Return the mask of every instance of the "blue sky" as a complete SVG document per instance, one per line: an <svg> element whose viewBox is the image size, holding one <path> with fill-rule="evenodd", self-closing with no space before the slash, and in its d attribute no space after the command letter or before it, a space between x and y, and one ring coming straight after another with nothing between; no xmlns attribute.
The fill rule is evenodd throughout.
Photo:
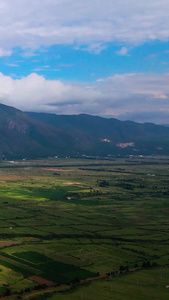
<svg viewBox="0 0 169 300"><path fill-rule="evenodd" d="M14 48L13 53L9 56L0 58L0 68L4 75L11 76L14 78L20 78L34 72L48 79L58 79L66 81L93 82L98 79L104 77L104 78L112 76L116 74L130 73L134 72L138 73L143 72L155 72L160 73L167 72L169 68L169 42L152 41L154 42L147 43L134 47L128 46L128 49L125 45L121 46L114 43L108 43L103 50L98 53L81 50L72 45L53 45L47 48L36 49L33 53L25 53L21 48ZM124 51L121 55L119 51Z"/></svg>
<svg viewBox="0 0 169 300"><path fill-rule="evenodd" d="M169 123L169 0L151 0L147 1L121 0L77 0L0 0L0 102L27 111L40 111L61 114L74 114L85 113L107 117L115 117L122 120L128 119L141 122Z"/></svg>

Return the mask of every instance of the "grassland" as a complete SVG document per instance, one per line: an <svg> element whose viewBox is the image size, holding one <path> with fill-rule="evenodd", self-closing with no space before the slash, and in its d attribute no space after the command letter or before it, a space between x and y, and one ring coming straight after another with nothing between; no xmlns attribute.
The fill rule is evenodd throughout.
<svg viewBox="0 0 169 300"><path fill-rule="evenodd" d="M169 299L169 291L166 287L169 283L169 157L130 157L100 160L96 159L51 159L45 160L8 162L3 160L0 164L0 297L11 294L13 299L67 299L160 299ZM98 279L86 284L83 279L98 276ZM99 279L104 273L110 275L105 279Z"/></svg>

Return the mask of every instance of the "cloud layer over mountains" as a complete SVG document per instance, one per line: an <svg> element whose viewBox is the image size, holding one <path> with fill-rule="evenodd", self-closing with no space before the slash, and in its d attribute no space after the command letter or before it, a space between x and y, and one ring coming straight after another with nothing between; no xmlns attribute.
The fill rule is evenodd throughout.
<svg viewBox="0 0 169 300"><path fill-rule="evenodd" d="M32 74L26 77L19 79L12 79L11 77L5 76L1 72L0 77L0 102L4 104L15 106L25 111L42 111L66 114L90 113L109 117L114 116L121 119L134 119L134 115L138 110L140 115L145 113L150 120L159 114L159 118L164 112L166 118L163 122L167 122L169 114L169 105L168 101L169 93L169 73L164 75L150 74L128 74L118 75L108 78L99 80L93 84L65 83L58 80L48 80L43 77L36 74ZM124 114L126 110L128 114Z"/></svg>

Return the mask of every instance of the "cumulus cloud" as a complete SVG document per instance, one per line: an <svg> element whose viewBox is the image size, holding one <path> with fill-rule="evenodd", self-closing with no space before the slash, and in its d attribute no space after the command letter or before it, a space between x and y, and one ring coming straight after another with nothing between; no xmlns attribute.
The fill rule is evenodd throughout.
<svg viewBox="0 0 169 300"><path fill-rule="evenodd" d="M0 44L2 49L0 49L0 57L2 54L9 55L12 48L20 46L24 49L37 49L41 46L50 46L54 44L88 45L88 49L95 52L100 51L105 44L109 42L117 41L134 45L137 45L148 41L157 39L165 41L169 39L169 4L168 0L144 0L140 1L130 0L103 0L105 1L97 0L43 0L6 0L0 1Z"/></svg>
<svg viewBox="0 0 169 300"><path fill-rule="evenodd" d="M0 102L7 105L11 105L18 108L22 110L60 112L60 105L62 108L62 113L66 111L66 113L80 112L80 106L82 105L82 110L88 107L93 105L92 103L97 99L101 99L101 92L96 89L90 89L85 85L76 83L76 84L67 83L57 80L48 80L43 77L33 73L26 77L19 79L14 79L9 76L5 76L0 72ZM74 104L77 104L77 106L74 110Z"/></svg>
<svg viewBox="0 0 169 300"><path fill-rule="evenodd" d="M169 111L169 73L165 74L156 74L152 73L148 74L140 73L136 73L117 75L91 83L66 83L59 80L48 80L43 77L33 73L26 77L18 79L14 79L9 76L5 76L0 72L0 102L4 104L13 106L24 111L38 111L51 112L61 114L74 114L85 113L110 117L116 117L122 119L131 119L139 121L156 121L162 123L168 123Z"/></svg>

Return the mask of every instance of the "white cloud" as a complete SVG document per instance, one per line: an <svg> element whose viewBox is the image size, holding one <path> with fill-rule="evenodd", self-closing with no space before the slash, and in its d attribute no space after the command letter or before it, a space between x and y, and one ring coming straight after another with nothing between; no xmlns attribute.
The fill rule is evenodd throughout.
<svg viewBox="0 0 169 300"><path fill-rule="evenodd" d="M125 47L122 47L120 50L116 51L116 54L124 56L127 55L128 51L129 50Z"/></svg>
<svg viewBox="0 0 169 300"><path fill-rule="evenodd" d="M129 118L129 116L140 120L145 114L148 122L148 116L155 121L155 115L159 114L159 118L162 123L167 122L169 118L169 73L165 74L151 74L136 73L117 75L91 83L65 83L59 80L48 80L43 77L33 73L26 77L15 79L0 73L0 102L7 105L10 105L25 111L38 111L51 112L65 114L71 114L86 113L107 116L113 116L119 118Z"/></svg>
<svg viewBox="0 0 169 300"><path fill-rule="evenodd" d="M102 50L107 42L118 41L121 43L127 43L133 45L137 45L152 40L158 39L164 41L168 40L169 36L169 0L144 0L140 1L130 0L84 0L32 0L2 0L0 3L0 56L9 55L12 48L20 46L27 51L27 49L37 49L41 46L49 46L55 44L87 45L90 52L94 46L96 52ZM27 55L31 55L31 52L27 52Z"/></svg>
<svg viewBox="0 0 169 300"><path fill-rule="evenodd" d="M77 50L87 51L91 53L98 54L103 50L104 50L108 47L107 46L100 43L91 43L90 45L86 46L82 45L84 46L79 46L77 45L73 48Z"/></svg>
<svg viewBox="0 0 169 300"><path fill-rule="evenodd" d="M15 63L7 63L4 65L11 67L19 67L19 65Z"/></svg>
<svg viewBox="0 0 169 300"><path fill-rule="evenodd" d="M13 53L11 52L13 51L7 50L0 48L0 57L9 56Z"/></svg>
<svg viewBox="0 0 169 300"><path fill-rule="evenodd" d="M94 101L100 97L100 92L96 90L89 91L84 85L76 84L66 84L58 80L47 80L42 76L40 76L35 73L30 74L29 76L18 79L13 79L0 73L0 102L7 105L11 105L15 107L19 108L23 110L48 111L57 111L57 107L63 106L63 112L66 108L68 111L67 102L70 106L71 103L77 102L79 110L81 104L85 103L86 99L89 99L89 101ZM88 102L86 104L88 107ZM73 107L72 110L73 113Z"/></svg>
<svg viewBox="0 0 169 300"><path fill-rule="evenodd" d="M35 53L31 50L32 51L24 51L22 54L22 55L24 58L28 58L32 57L39 56L39 54Z"/></svg>

